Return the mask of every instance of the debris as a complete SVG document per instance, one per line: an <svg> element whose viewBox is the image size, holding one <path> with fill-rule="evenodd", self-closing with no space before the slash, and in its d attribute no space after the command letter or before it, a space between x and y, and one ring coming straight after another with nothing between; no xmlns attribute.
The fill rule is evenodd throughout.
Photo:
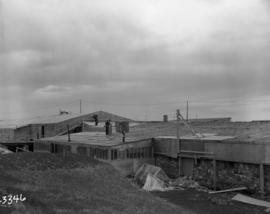
<svg viewBox="0 0 270 214"><path fill-rule="evenodd" d="M239 188L234 188L222 190L216 191L209 191L209 194L213 194L222 193L230 192L234 191L247 190L247 187L237 187Z"/></svg>
<svg viewBox="0 0 270 214"><path fill-rule="evenodd" d="M156 190L158 191L179 190L183 190L187 188L191 188L200 191L208 192L208 189L199 185L199 184L190 177L185 177L187 176L177 178L173 180L169 179L165 172L159 167L148 164L143 164L136 172L134 178L135 182L138 184L144 189L148 191L152 191Z"/></svg>
<svg viewBox="0 0 270 214"><path fill-rule="evenodd" d="M146 181L143 187L144 190L151 191L162 191L173 190L173 188L168 186L165 182L154 175L153 175L149 173L147 176Z"/></svg>
<svg viewBox="0 0 270 214"><path fill-rule="evenodd" d="M13 153L13 152L1 146L0 147L0 154L8 154Z"/></svg>
<svg viewBox="0 0 270 214"><path fill-rule="evenodd" d="M136 182L137 183L141 186L145 186L143 185L147 182L146 181L148 174L150 174L156 178L157 178L162 181L166 183L168 185L170 180L164 171L159 167L153 165L147 164L143 164L136 172L134 178Z"/></svg>
<svg viewBox="0 0 270 214"><path fill-rule="evenodd" d="M185 176L184 177L180 177L169 183L173 186L187 188L196 188L196 189L200 187L198 183L190 178Z"/></svg>
<svg viewBox="0 0 270 214"><path fill-rule="evenodd" d="M261 200L246 196L242 194L238 194L236 195L231 199L237 201L244 203L260 206L268 208L270 208L270 202L265 201Z"/></svg>

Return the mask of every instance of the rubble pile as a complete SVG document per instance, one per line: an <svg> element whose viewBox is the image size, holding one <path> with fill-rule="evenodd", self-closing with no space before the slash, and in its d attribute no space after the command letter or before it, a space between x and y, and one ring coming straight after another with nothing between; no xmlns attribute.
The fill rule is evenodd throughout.
<svg viewBox="0 0 270 214"><path fill-rule="evenodd" d="M203 191L206 192L209 190L206 188L201 186L195 181L190 177L184 176L185 177L180 177L176 179L170 179L163 170L159 167L148 164L143 164L137 171L134 176L134 180L139 186L148 191L159 191L176 190L180 190L189 189L187 188L195 189L199 191Z"/></svg>
<svg viewBox="0 0 270 214"><path fill-rule="evenodd" d="M208 189L199 185L196 181L192 180L192 178L187 176L183 176L185 177L180 177L174 180L170 181L170 186L175 187L175 188L180 187L185 189L188 188L195 189L199 191L202 191L207 192L208 190Z"/></svg>

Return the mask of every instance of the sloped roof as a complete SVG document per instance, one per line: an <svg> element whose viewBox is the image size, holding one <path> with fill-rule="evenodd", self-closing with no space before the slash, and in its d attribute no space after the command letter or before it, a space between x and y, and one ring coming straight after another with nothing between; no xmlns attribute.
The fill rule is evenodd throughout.
<svg viewBox="0 0 270 214"><path fill-rule="evenodd" d="M102 111L98 111L93 113L83 114L74 113L59 115L55 115L35 117L30 119L10 120L4 120L0 121L0 128L14 128L23 126L31 124L47 124L58 123L66 121L72 119L81 117L82 119L87 120L93 120L92 116L94 115L98 115L99 122L100 121L105 121L109 119L112 121L132 121L132 120L121 116L106 112Z"/></svg>

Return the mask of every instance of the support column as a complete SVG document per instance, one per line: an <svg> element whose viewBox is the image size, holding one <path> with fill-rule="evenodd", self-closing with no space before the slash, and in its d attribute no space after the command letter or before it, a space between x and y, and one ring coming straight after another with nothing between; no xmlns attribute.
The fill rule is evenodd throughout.
<svg viewBox="0 0 270 214"><path fill-rule="evenodd" d="M108 161L109 161L113 160L111 158L111 149L109 149L107 150L108 154Z"/></svg>
<svg viewBox="0 0 270 214"><path fill-rule="evenodd" d="M216 159L213 159L213 186L214 190L216 190L217 178L216 162Z"/></svg>
<svg viewBox="0 0 270 214"><path fill-rule="evenodd" d="M266 193L264 191L264 165L262 162L259 166L260 170L260 193L262 194Z"/></svg>
<svg viewBox="0 0 270 214"><path fill-rule="evenodd" d="M179 177L182 176L182 159L179 153L178 158L178 173Z"/></svg>

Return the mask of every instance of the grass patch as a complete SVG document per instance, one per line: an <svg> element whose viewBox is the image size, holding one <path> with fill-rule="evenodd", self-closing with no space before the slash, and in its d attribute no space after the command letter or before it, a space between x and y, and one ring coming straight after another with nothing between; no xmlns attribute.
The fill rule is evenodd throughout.
<svg viewBox="0 0 270 214"><path fill-rule="evenodd" d="M19 153L0 156L0 192L2 196L6 194L22 194L28 199L20 204L14 204L10 207L0 207L0 213L84 213L141 213L149 214L153 213L157 214L184 213L191 213L179 207L168 203L161 199L154 197L151 194L131 185L128 180L124 178L111 166L82 156L70 155L64 158L60 156L52 154L32 153Z"/></svg>

